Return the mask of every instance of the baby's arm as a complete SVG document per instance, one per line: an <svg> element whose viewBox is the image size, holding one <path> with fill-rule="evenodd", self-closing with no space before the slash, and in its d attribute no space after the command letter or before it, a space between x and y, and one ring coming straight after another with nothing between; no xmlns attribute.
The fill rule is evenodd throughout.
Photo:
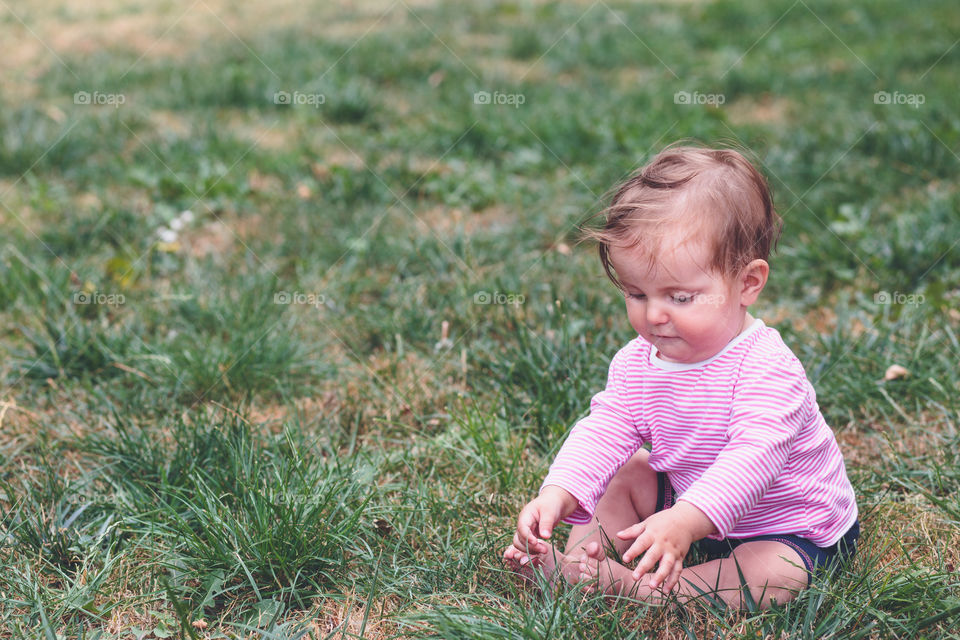
<svg viewBox="0 0 960 640"><path fill-rule="evenodd" d="M629 562L642 554L643 557L633 573L634 580L638 580L645 574L651 572L659 561L659 567L655 575L651 577L649 585L653 590L662 585L664 592L670 592L679 580L683 566L683 562L692 542L717 532L716 527L702 511L690 503L680 499L674 506L666 510L655 513L641 522L617 533L618 538L626 540L636 538L623 557L624 562Z"/></svg>
<svg viewBox="0 0 960 640"><path fill-rule="evenodd" d="M629 344L613 358L609 371L606 388L592 397L590 414L577 423L559 451L541 488L540 495L525 506L519 517L513 547L525 554L529 552L546 553L549 547L541 538L549 538L556 523L564 519L573 525L590 522L597 503L614 473L643 444L625 402L626 360L631 352Z"/></svg>
<svg viewBox="0 0 960 640"><path fill-rule="evenodd" d="M543 483L544 487L551 485L562 487L576 498L577 504L572 512L564 516L569 524L585 524L590 522L599 500L616 471L643 445L645 435L633 417L628 400L630 396L627 381L632 366L629 361L638 358L633 342L615 354L609 369L606 388L593 396L590 405L590 413L575 425L556 456Z"/></svg>

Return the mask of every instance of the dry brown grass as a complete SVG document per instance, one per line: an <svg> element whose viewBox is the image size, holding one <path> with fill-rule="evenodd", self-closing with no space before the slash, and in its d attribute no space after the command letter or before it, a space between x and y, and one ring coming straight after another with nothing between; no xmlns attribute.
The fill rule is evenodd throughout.
<svg viewBox="0 0 960 640"><path fill-rule="evenodd" d="M955 525L939 515L923 496L909 494L901 501L884 501L863 518L862 527L871 532L871 543L860 556L876 557L870 551L879 552L878 562L889 571L898 572L908 568L913 564L929 567L960 567L960 531Z"/></svg>
<svg viewBox="0 0 960 640"><path fill-rule="evenodd" d="M0 25L0 36L7 42L17 42L20 46L12 47L13 56L5 56L0 69L25 69L57 63L56 55L87 55L102 51L127 51L156 58L168 57L179 58L212 38L226 35L241 39L261 30L297 25L303 15L302 4L293 0L280 0L268 3L233 3L222 0L179 0L169 3L157 3L140 0L101 0L89 3L73 3L62 0L31 0L28 7L23 3L12 3L8 7L11 17Z"/></svg>
<svg viewBox="0 0 960 640"><path fill-rule="evenodd" d="M489 232L493 233L506 231L514 225L521 214L511 208L501 205L497 205L478 211L465 211L459 208L442 205L438 205L428 209L416 212L417 216L416 225L421 232L427 233L431 232L447 236L459 233L470 235L480 232Z"/></svg>
<svg viewBox="0 0 960 640"><path fill-rule="evenodd" d="M389 617L399 609L399 600L395 597L377 598L368 611L366 594L348 593L343 598L327 599L320 604L320 613L310 619L310 625L317 638L325 637L338 628L344 637L361 637L361 628L363 631L362 637L376 640L395 637L399 629L397 623Z"/></svg>
<svg viewBox="0 0 960 640"><path fill-rule="evenodd" d="M743 97L726 105L725 111L732 125L783 125L791 120L796 107L793 102L787 99L770 95L764 95L758 99L753 97Z"/></svg>

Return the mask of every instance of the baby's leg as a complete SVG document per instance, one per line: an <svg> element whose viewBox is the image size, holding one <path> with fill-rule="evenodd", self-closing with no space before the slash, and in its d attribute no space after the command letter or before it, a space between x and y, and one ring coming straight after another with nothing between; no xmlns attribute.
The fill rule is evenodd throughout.
<svg viewBox="0 0 960 640"><path fill-rule="evenodd" d="M680 581L675 590L681 601L703 598L702 591L720 598L730 608L743 608L745 604L743 597L741 573L754 602L765 609L775 602L782 604L792 599L809 584L807 571L798 552L788 545L772 540L761 540L740 544L729 557L716 560L686 568L682 571Z"/></svg>
<svg viewBox="0 0 960 640"><path fill-rule="evenodd" d="M547 553L530 556L510 546L504 551L503 558L508 567L531 579L538 570L552 580L559 574L569 583L596 581L605 592L628 594L633 591L633 581L627 579L631 570L613 560L606 559L603 551L612 545L621 556L633 541L617 539L616 533L650 516L656 510L658 495L657 473L648 465L649 452L641 448L616 473L598 503L591 524L573 526L563 552L551 545Z"/></svg>
<svg viewBox="0 0 960 640"><path fill-rule="evenodd" d="M782 604L794 598L798 592L807 586L807 572L798 553L793 548L779 542L766 540L740 544L729 557L685 568L673 592L680 602L711 598L718 599L731 608L745 608L742 584L748 585L752 599L761 608L765 609L775 602ZM601 549L592 542L580 560L579 580L583 582L595 582L607 593L655 603L664 603L667 598L663 592L649 588L650 573L634 581L630 569L605 558Z"/></svg>
<svg viewBox="0 0 960 640"><path fill-rule="evenodd" d="M635 454L617 471L597 505L593 519L589 524L573 526L564 551L566 555L581 555L589 544L594 542L606 549L611 542L621 556L629 547L633 540L622 540L616 537L616 533L643 520L655 512L657 500L657 473L648 465L649 451L642 449Z"/></svg>
<svg viewBox="0 0 960 640"><path fill-rule="evenodd" d="M579 571L565 571L564 576L568 582L592 583L606 593L631 596L636 593L632 570L612 559L606 558L606 551L612 545L619 556L625 553L633 541L619 539L616 533L639 522L653 514L656 509L658 497L658 486L657 473L648 464L649 452L641 448L616 473L598 503L591 524L573 526L565 550L566 558L579 560Z"/></svg>

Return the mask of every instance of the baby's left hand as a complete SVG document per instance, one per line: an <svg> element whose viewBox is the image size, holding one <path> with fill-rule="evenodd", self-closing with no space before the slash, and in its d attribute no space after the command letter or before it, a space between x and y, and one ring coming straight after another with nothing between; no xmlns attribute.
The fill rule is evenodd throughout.
<svg viewBox="0 0 960 640"><path fill-rule="evenodd" d="M653 590L663 585L663 591L669 593L679 581L684 559L693 541L701 538L715 531L713 524L700 510L688 503L680 501L668 510L655 513L643 521L617 533L620 539L636 539L623 556L624 562L629 562L643 553L643 557L633 573L634 580L638 580L645 574L651 572L659 562L658 569L648 584Z"/></svg>

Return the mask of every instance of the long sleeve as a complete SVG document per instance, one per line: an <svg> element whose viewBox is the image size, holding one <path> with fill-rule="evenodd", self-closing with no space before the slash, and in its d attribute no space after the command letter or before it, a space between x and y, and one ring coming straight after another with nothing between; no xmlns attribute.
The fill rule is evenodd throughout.
<svg viewBox="0 0 960 640"><path fill-rule="evenodd" d="M808 411L807 379L797 359L783 356L766 362L750 371L744 371L734 390L729 426L727 430L728 441L710 467L679 497L702 510L717 528L721 539L734 529L739 521L755 507L781 475L796 437L802 427Z"/></svg>
<svg viewBox="0 0 960 640"><path fill-rule="evenodd" d="M555 485L567 490L579 500L579 506L565 521L572 524L587 524L592 518L596 505L616 471L641 447L642 442L626 400L627 381L627 369L632 351L631 344L622 349L612 360L605 389L593 396L589 414L576 424L557 455L542 486Z"/></svg>

